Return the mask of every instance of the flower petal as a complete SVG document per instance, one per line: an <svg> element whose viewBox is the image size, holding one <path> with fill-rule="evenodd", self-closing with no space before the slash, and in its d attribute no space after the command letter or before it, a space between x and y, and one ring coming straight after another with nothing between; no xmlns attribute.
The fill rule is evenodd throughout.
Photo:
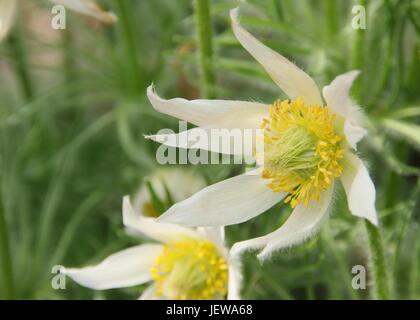
<svg viewBox="0 0 420 320"><path fill-rule="evenodd" d="M206 126L202 127L198 127L175 134L173 133L166 134L148 135L144 137L150 139L170 147L175 147L187 149L199 149L219 153L234 155L247 155L252 156L254 153L258 131L253 129L223 129Z"/></svg>
<svg viewBox="0 0 420 320"><path fill-rule="evenodd" d="M224 239L225 237L225 233L224 226L217 226L215 227L199 227L198 226L197 231L203 235L203 237L213 243L218 250L220 255L226 259L227 261L229 258L229 251L225 245Z"/></svg>
<svg viewBox="0 0 420 320"><path fill-rule="evenodd" d="M321 223L327 212L332 199L333 186L330 186L328 189L323 191L319 201L311 200L306 208L303 204L300 204L295 208L290 217L280 228L273 232L261 237L239 242L233 245L231 252L232 255L237 255L241 253L245 250L261 248L264 247L264 248L257 258L265 259L275 250L291 246L302 242L315 233L319 228Z"/></svg>
<svg viewBox="0 0 420 320"><path fill-rule="evenodd" d="M188 100L181 98L177 98L166 100L158 96L154 91L152 85L147 88L147 95L154 108L159 112L187 121L198 126L205 126L209 125L221 128L259 128L263 118L268 115L268 106L260 103L241 101L219 100L207 100L203 99L193 100Z"/></svg>
<svg viewBox="0 0 420 320"><path fill-rule="evenodd" d="M367 219L373 224L378 225L378 219L375 207L375 200L376 194L375 187L370 177L368 172L361 159L349 152L345 156L344 161L345 161L343 174L342 174L341 178L347 197L349 208L353 215Z"/></svg>
<svg viewBox="0 0 420 320"><path fill-rule="evenodd" d="M354 126L350 120L346 119L344 123L344 134L348 143L352 148L356 150L357 148L357 144L368 132L367 130L359 126Z"/></svg>
<svg viewBox="0 0 420 320"><path fill-rule="evenodd" d="M107 12L100 8L96 1L92 0L49 0L56 4L62 5L67 8L76 12L93 17L105 23L114 23L118 20L115 14L111 12Z"/></svg>
<svg viewBox="0 0 420 320"><path fill-rule="evenodd" d="M2 41L7 35L13 23L16 10L17 2L17 0L0 0L0 41Z"/></svg>
<svg viewBox="0 0 420 320"><path fill-rule="evenodd" d="M144 244L123 250L110 256L97 265L88 267L75 269L71 268L65 268L63 273L69 276L75 281L83 286L98 290L102 290L116 288L132 286L144 283L152 279L150 270L157 256L161 254L163 246L159 244Z"/></svg>
<svg viewBox="0 0 420 320"><path fill-rule="evenodd" d="M168 222L191 226L217 226L234 224L246 221L262 213L284 198L285 194L281 192L274 193L267 185L267 181L260 176L258 169L220 182L207 187L203 189L191 197L170 207L164 214L157 218L157 221Z"/></svg>
<svg viewBox="0 0 420 320"><path fill-rule="evenodd" d="M140 213L136 214L131 205L129 197L126 195L123 199L123 222L125 226L136 231L141 234L164 243L178 241L182 240L184 238L197 238L201 239L201 235L197 232L195 230L177 225L166 223L158 223L152 218L148 218L141 215Z"/></svg>
<svg viewBox="0 0 420 320"><path fill-rule="evenodd" d="M353 83L356 78L361 72L357 70L353 70L345 73L338 76L328 85L323 88L323 95L330 110L334 113L338 114L347 119L349 119L356 125L361 126L362 124L363 116L360 110L356 105L349 95L350 89Z"/></svg>
<svg viewBox="0 0 420 320"><path fill-rule="evenodd" d="M263 67L277 85L287 94L290 99L295 100L300 96L305 103L311 105L318 104L322 105L322 101L318 87L311 77L283 56L269 48L260 42L240 25L238 18L238 7L230 11L233 31L237 39L242 45Z"/></svg>
<svg viewBox="0 0 420 320"><path fill-rule="evenodd" d="M359 108L350 97L349 92L353 82L360 72L361 71L354 70L341 75L335 78L330 85L323 87L323 95L329 108L332 112L344 118L344 133L348 142L352 148L356 149L356 144L368 133L363 127L363 114Z"/></svg>
<svg viewBox="0 0 420 320"><path fill-rule="evenodd" d="M220 248L220 247L224 248L225 234L225 230L224 226L219 226L215 227L199 227L197 228L198 232L202 233L205 237L209 239L214 243Z"/></svg>

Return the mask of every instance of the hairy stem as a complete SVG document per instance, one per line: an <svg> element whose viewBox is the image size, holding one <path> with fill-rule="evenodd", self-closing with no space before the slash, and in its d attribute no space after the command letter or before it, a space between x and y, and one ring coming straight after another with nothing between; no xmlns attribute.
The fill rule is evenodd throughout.
<svg viewBox="0 0 420 320"><path fill-rule="evenodd" d="M373 288L372 295L374 299L385 300L390 299L390 290L388 274L385 258L385 254L384 249L382 242L381 235L379 227L374 226L373 224L366 220L365 221L365 226L367 231L369 243L370 253L370 259L371 275L373 279Z"/></svg>

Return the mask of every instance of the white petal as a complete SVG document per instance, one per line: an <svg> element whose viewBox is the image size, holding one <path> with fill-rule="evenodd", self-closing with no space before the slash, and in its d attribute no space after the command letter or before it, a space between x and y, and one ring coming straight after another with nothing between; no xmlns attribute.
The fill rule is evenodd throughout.
<svg viewBox="0 0 420 320"><path fill-rule="evenodd" d="M151 285L143 291L141 295L138 299L139 300L160 300L160 299L156 294L156 287L153 285Z"/></svg>
<svg viewBox="0 0 420 320"><path fill-rule="evenodd" d="M150 269L153 265L157 256L162 253L163 246L159 244L145 244L123 250L113 254L97 265L78 269L74 268L65 268L64 273L83 286L98 290L102 290L116 288L132 286L144 283L152 279Z"/></svg>
<svg viewBox="0 0 420 320"><path fill-rule="evenodd" d="M214 242L224 244L225 238L225 230L224 226L218 226L216 227L198 227L197 230L210 239Z"/></svg>
<svg viewBox="0 0 420 320"><path fill-rule="evenodd" d="M217 226L234 224L246 221L262 213L284 198L285 194L281 192L273 192L267 185L267 180L262 178L255 169L253 171L225 180L207 187L203 189L191 197L174 205L156 220L161 221L175 223L190 226Z"/></svg>
<svg viewBox="0 0 420 320"><path fill-rule="evenodd" d="M67 8L76 12L93 17L105 23L114 23L118 20L114 13L110 12L106 12L98 6L95 0L49 0L56 4L62 5Z"/></svg>
<svg viewBox="0 0 420 320"><path fill-rule="evenodd" d="M264 247L264 248L257 258L263 259L267 258L274 250L284 248L301 243L316 232L319 228L321 223L327 212L332 199L333 186L330 186L327 190L323 191L319 201L311 200L306 208L302 203L296 207L289 218L280 228L273 232L261 237L239 242L233 245L231 251L232 255L237 255L248 249L256 249Z"/></svg>
<svg viewBox="0 0 420 320"><path fill-rule="evenodd" d="M177 225L166 223L158 223L152 218L145 217L138 213L135 213L130 203L129 197L125 196L123 199L123 222L125 226L134 230L143 235L164 243L170 242L179 241L185 238L196 238L200 239L201 235L197 232L195 230Z"/></svg>
<svg viewBox="0 0 420 320"><path fill-rule="evenodd" d="M253 155L256 144L256 137L259 131L252 129L223 129L206 126L186 130L176 134L167 134L149 135L145 137L170 147L175 147L187 149L199 149L219 153L235 155Z"/></svg>
<svg viewBox="0 0 420 320"><path fill-rule="evenodd" d="M375 200L376 194L375 187L369 175L368 171L361 160L355 155L349 152L345 156L344 161L345 161L343 173L341 178L347 197L349 208L352 214L356 216L368 219L372 223L376 225L378 224L378 219L375 207Z"/></svg>
<svg viewBox="0 0 420 320"><path fill-rule="evenodd" d="M238 8L230 10L233 31L237 39L242 45L263 67L280 88L287 94L290 99L295 100L300 96L305 103L311 105L318 104L322 105L322 101L319 90L312 78L294 64L278 53L269 48L260 42L240 25L238 19Z"/></svg>
<svg viewBox="0 0 420 320"><path fill-rule="evenodd" d="M330 85L323 87L323 95L330 111L344 118L344 126L343 130L349 144L352 148L356 149L356 144L368 133L363 127L363 114L359 108L350 97L349 92L353 82L360 72L356 70L354 70L341 75L335 78Z"/></svg>
<svg viewBox="0 0 420 320"><path fill-rule="evenodd" d="M221 255L227 259L228 259L229 255L228 249L226 247L224 242L225 236L225 230L224 226L218 226L214 227L198 227L197 230L199 233L203 234L203 236L214 244L218 250Z"/></svg>
<svg viewBox="0 0 420 320"><path fill-rule="evenodd" d="M221 128L259 128L263 118L268 115L268 106L260 103L240 101L220 100L207 100L203 99L193 100L188 100L181 98L177 98L166 100L158 96L154 91L152 85L147 88L147 95L152 105L157 111L189 122L198 126L212 125Z"/></svg>
<svg viewBox="0 0 420 320"><path fill-rule="evenodd" d="M351 121L347 118L344 123L344 132L346 139L348 143L352 148L356 150L357 148L357 143L368 133L366 129L362 128L363 127L353 125Z"/></svg>
<svg viewBox="0 0 420 320"><path fill-rule="evenodd" d="M17 0L0 0L0 41L4 39L7 35L13 23L15 15L16 10Z"/></svg>
<svg viewBox="0 0 420 320"><path fill-rule="evenodd" d="M328 85L323 88L323 95L325 99L329 109L334 113L338 114L347 119L350 119L356 125L362 126L363 116L359 108L355 104L352 100L349 94L353 82L360 73L361 72L357 70L353 70L338 76Z"/></svg>
<svg viewBox="0 0 420 320"><path fill-rule="evenodd" d="M231 256L229 260L228 288L228 292L227 299L230 300L240 300L240 291L241 287L242 279L241 265L239 257Z"/></svg>

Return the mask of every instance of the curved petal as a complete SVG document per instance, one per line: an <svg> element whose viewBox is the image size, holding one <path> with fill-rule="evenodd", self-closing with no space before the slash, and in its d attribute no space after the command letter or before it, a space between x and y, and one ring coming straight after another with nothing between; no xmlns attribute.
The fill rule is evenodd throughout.
<svg viewBox="0 0 420 320"><path fill-rule="evenodd" d="M219 100L208 100L202 99L192 100L188 100L181 98L177 98L166 100L158 96L154 91L152 85L147 88L147 96L156 111L187 121L198 126L212 125L213 127L226 128L257 128L261 125L262 119L268 115L268 106L260 103L241 101Z"/></svg>
<svg viewBox="0 0 420 320"><path fill-rule="evenodd" d="M242 280L241 265L239 257L231 256L229 260L228 281L228 290L227 299L230 300L240 300L240 292Z"/></svg>
<svg viewBox="0 0 420 320"><path fill-rule="evenodd" d="M132 286L144 283L152 279L150 270L155 260L162 252L163 246L159 244L144 244L123 250L110 256L97 265L83 268L65 268L63 273L70 277L75 281L83 286L98 290L102 290L116 288Z"/></svg>
<svg viewBox="0 0 420 320"><path fill-rule="evenodd" d="M156 294L156 288L154 285L150 285L149 287L144 290L138 299L139 300L160 300L160 299Z"/></svg>
<svg viewBox="0 0 420 320"><path fill-rule="evenodd" d="M356 150L357 148L357 143L368 133L366 129L363 128L358 126L354 126L349 119L346 119L344 123L344 129L343 127L344 134L348 143L352 148Z"/></svg>
<svg viewBox="0 0 420 320"><path fill-rule="evenodd" d="M343 174L342 174L341 178L347 197L349 208L353 215L364 218L368 220L375 225L378 225L378 219L375 207L375 200L376 194L375 187L369 175L368 171L361 160L355 155L349 152L345 154L344 161L345 161Z"/></svg>
<svg viewBox="0 0 420 320"><path fill-rule="evenodd" d="M100 8L96 1L92 0L49 0L53 3L61 5L69 9L82 14L90 16L99 20L105 23L114 23L118 20L115 14L111 12L107 12Z"/></svg>
<svg viewBox="0 0 420 320"><path fill-rule="evenodd" d="M198 127L175 134L171 133L167 134L148 135L144 137L150 139L170 147L175 147L187 149L199 149L219 153L235 155L253 155L256 145L258 131L253 129L223 129L206 126L202 127Z"/></svg>
<svg viewBox="0 0 420 320"><path fill-rule="evenodd" d="M11 27L12 26L15 15L16 10L17 0L0 0L0 41L2 41L7 35L8 34Z"/></svg>
<svg viewBox="0 0 420 320"><path fill-rule="evenodd" d="M166 223L158 223L152 218L148 218L134 212L128 196L123 197L123 222L125 226L136 231L141 234L164 243L178 241L184 238L201 238L200 234L194 230L177 225Z"/></svg>
<svg viewBox="0 0 420 320"><path fill-rule="evenodd" d="M319 201L311 200L309 203L308 208L301 204L296 207L289 218L280 228L273 232L261 237L239 242L233 245L231 251L232 255L237 255L241 253L245 250L261 248L264 247L264 248L257 258L265 259L275 250L291 246L302 242L315 233L319 228L323 218L325 217L332 199L333 186L330 186L327 190L323 191Z"/></svg>
<svg viewBox="0 0 420 320"><path fill-rule="evenodd" d="M258 174L258 169L220 182L207 187L203 189L191 197L174 205L170 208L162 215L155 220L159 221L175 223L190 226L218 226L235 224L246 221L262 213L284 198L285 194L281 192L274 193L267 185L267 181Z"/></svg>
<svg viewBox="0 0 420 320"><path fill-rule="evenodd" d="M317 104L322 105L322 101L318 87L312 78L294 64L278 53L269 48L260 42L240 25L238 19L238 7L230 11L233 31L236 37L241 44L263 67L277 85L287 94L290 99L295 100L300 96L306 104L311 105Z"/></svg>
<svg viewBox="0 0 420 320"><path fill-rule="evenodd" d="M328 85L323 88L323 95L325 99L329 109L334 113L338 114L347 119L349 119L356 125L361 126L362 124L363 116L359 108L355 104L352 100L349 94L351 86L356 78L361 72L358 70L354 70L345 73L338 76Z"/></svg>
<svg viewBox="0 0 420 320"><path fill-rule="evenodd" d="M360 71L354 70L336 77L331 83L331 84L323 88L323 95L329 108L333 113L337 114L345 119L344 128L344 133L350 145L355 149L357 143L368 133L363 127L363 114L357 105L354 103L349 94L350 89L355 78L359 75Z"/></svg>

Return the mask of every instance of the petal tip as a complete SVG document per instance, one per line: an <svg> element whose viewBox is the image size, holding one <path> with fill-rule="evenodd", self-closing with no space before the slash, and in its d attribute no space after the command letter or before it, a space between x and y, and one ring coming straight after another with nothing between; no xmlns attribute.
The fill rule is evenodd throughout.
<svg viewBox="0 0 420 320"><path fill-rule="evenodd" d="M143 134L143 138L151 140L155 140L153 138L154 136L153 135L149 135Z"/></svg>
<svg viewBox="0 0 420 320"><path fill-rule="evenodd" d="M147 87L147 88L146 92L149 99L149 100L153 99L157 95L155 91L155 87L153 83L151 84Z"/></svg>
<svg viewBox="0 0 420 320"><path fill-rule="evenodd" d="M115 13L111 12L107 12L103 11L104 12L98 12L99 17L97 18L104 23L109 24L113 24L117 22L118 22L118 18Z"/></svg>
<svg viewBox="0 0 420 320"><path fill-rule="evenodd" d="M230 10L230 17L233 23L238 23L239 13L239 7L236 7Z"/></svg>
<svg viewBox="0 0 420 320"><path fill-rule="evenodd" d="M378 218L375 214L375 216L369 217L365 217L365 219L366 219L371 223L377 227L378 227L379 223Z"/></svg>

